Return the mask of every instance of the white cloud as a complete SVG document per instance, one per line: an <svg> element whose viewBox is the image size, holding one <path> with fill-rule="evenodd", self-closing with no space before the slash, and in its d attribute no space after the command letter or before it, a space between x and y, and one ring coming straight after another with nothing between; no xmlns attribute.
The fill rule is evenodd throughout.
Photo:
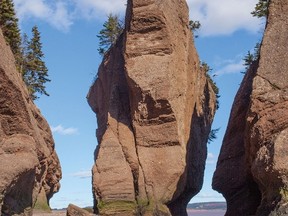
<svg viewBox="0 0 288 216"><path fill-rule="evenodd" d="M57 125L59 126L53 127L52 125L51 130L53 133L57 133L61 135L73 135L78 133L78 129L76 128L71 128L73 127L67 128L65 128L61 125Z"/></svg>
<svg viewBox="0 0 288 216"><path fill-rule="evenodd" d="M228 64L227 64L221 68L215 71L216 72L212 74L218 76L226 74L241 73L239 72L245 71L245 68L243 64L244 64L243 60L237 60L239 61L234 60L230 60L229 62L227 59Z"/></svg>
<svg viewBox="0 0 288 216"><path fill-rule="evenodd" d="M74 177L84 178L88 178L92 177L92 175L91 171L79 171L81 172L77 172L70 175Z"/></svg>
<svg viewBox="0 0 288 216"><path fill-rule="evenodd" d="M213 153L208 153L207 155L207 159L213 159L214 157Z"/></svg>
<svg viewBox="0 0 288 216"><path fill-rule="evenodd" d="M127 0L83 0L81 1L77 0L73 0L76 10L77 14L87 19L95 18L106 19L106 16L110 13L116 14L121 15L119 14L124 14L126 6Z"/></svg>
<svg viewBox="0 0 288 216"><path fill-rule="evenodd" d="M192 20L199 20L201 24L201 28L199 34L203 36L228 35L238 30L243 29L247 30L251 32L256 33L261 27L261 20L256 18L252 17L251 12L254 8L258 0L187 0L190 10L190 16Z"/></svg>
<svg viewBox="0 0 288 216"><path fill-rule="evenodd" d="M68 5L63 1L56 1L34 0L14 0L17 15L21 21L28 19L34 18L39 19L48 23L57 29L61 31L68 31L70 27L73 23L71 14L68 10Z"/></svg>
<svg viewBox="0 0 288 216"><path fill-rule="evenodd" d="M50 24L59 30L64 31L68 31L75 19L98 19L105 20L107 15L110 13L122 15L126 12L125 11L127 0L49 0L14 0L19 19L34 18L40 19ZM256 33L261 27L261 20L252 17L251 12L258 0L187 0L190 10L190 15L191 19L200 21L202 26L199 33L202 36L228 35L240 29L244 29Z"/></svg>
<svg viewBox="0 0 288 216"><path fill-rule="evenodd" d="M216 163L214 154L209 152L207 155L206 165L207 164L215 164Z"/></svg>

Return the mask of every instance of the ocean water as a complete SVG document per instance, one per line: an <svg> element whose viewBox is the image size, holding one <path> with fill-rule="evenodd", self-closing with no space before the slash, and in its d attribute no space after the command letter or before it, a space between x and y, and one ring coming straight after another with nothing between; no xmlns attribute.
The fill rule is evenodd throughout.
<svg viewBox="0 0 288 216"><path fill-rule="evenodd" d="M224 216L226 211L224 210L189 210L191 209L187 210L189 216Z"/></svg>

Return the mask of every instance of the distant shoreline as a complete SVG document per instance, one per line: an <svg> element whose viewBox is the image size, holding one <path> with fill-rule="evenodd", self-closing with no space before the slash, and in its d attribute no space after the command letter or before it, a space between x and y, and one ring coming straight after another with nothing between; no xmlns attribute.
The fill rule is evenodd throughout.
<svg viewBox="0 0 288 216"><path fill-rule="evenodd" d="M224 202L205 202L201 203L189 203L187 207L187 211L188 215L202 216L210 215L221 216L225 214L226 210L226 203ZM62 209L52 209L52 211L51 213L39 212L35 211L33 214L33 215L38 216L65 216L66 214L66 209L64 208ZM88 208L93 208L91 207L85 207Z"/></svg>

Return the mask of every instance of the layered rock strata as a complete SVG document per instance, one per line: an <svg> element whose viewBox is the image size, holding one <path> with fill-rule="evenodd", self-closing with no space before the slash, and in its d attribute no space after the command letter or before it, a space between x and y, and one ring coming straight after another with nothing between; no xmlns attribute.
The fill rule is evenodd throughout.
<svg viewBox="0 0 288 216"><path fill-rule="evenodd" d="M30 98L27 90L19 72L16 70L14 57L9 47L8 47L0 29L0 127L0 211L2 216L21 215L32 215L32 207L43 205L49 208L48 203L53 194L58 191L60 186L59 181L61 177L61 170L58 158L54 148L54 142L51 134L50 127Z"/></svg>
<svg viewBox="0 0 288 216"><path fill-rule="evenodd" d="M287 61L288 57L288 2L285 0L270 0L268 19L264 36L260 51L260 56L259 61L253 63L246 75L237 94L233 105L227 130L224 139L216 170L213 179L213 188L222 193L226 199L228 208L225 216L244 215L255 215L259 216L288 215L288 150L287 146L288 142L288 65Z"/></svg>
<svg viewBox="0 0 288 216"><path fill-rule="evenodd" d="M91 214L86 210L72 204L69 204L68 208L67 209L66 216L91 216L94 214Z"/></svg>
<svg viewBox="0 0 288 216"><path fill-rule="evenodd" d="M200 68L198 55L193 44L193 38L188 26L188 8L185 0L148 1L136 0L129 0L127 5L126 22L126 28L116 43L105 55L102 63L99 68L98 75L88 94L88 102L97 116L98 127L97 132L98 145L95 154L95 164L93 168L93 190L95 201L95 210L102 215L186 215L186 205L193 196L198 193L202 186L207 150L206 145L216 105L216 96L206 78L206 73Z"/></svg>

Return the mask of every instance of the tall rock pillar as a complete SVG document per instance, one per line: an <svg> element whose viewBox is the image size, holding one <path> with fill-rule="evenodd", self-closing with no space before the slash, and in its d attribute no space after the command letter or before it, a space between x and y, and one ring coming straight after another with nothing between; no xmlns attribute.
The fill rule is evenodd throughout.
<svg viewBox="0 0 288 216"><path fill-rule="evenodd" d="M97 116L98 127L97 132L98 144L95 154L95 164L93 168L93 189L95 200L95 208L102 215L186 215L186 205L193 196L198 193L202 186L207 150L206 145L216 107L216 97L204 71L200 67L199 59L193 43L193 37L188 25L188 8L185 0L171 0L163 1L151 0L147 1L137 0L128 0L125 31L115 44L105 55L102 63L99 68L98 75L88 94L88 102Z"/></svg>
<svg viewBox="0 0 288 216"><path fill-rule="evenodd" d="M276 215L288 215L288 150L287 146L288 142L288 65L287 61L288 57L288 2L285 0L269 0L269 11L267 23L261 48L259 61L254 63L247 72L235 99L232 109L230 119L217 165L213 180L213 187L224 195L227 201L228 207L226 216L243 215L271 216Z"/></svg>

